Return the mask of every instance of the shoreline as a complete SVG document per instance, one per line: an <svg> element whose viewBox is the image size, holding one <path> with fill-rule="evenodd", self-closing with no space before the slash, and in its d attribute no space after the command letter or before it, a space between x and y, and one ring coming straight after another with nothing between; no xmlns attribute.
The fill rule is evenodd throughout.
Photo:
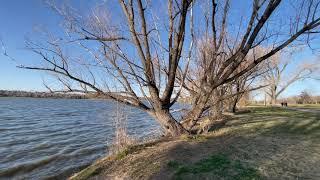
<svg viewBox="0 0 320 180"><path fill-rule="evenodd" d="M84 94L74 93L62 93L44 92L39 92L23 91L19 91L15 90L11 91L5 90L0 90L0 97L21 97L40 98L45 98L64 99L85 99L89 98L89 96Z"/></svg>

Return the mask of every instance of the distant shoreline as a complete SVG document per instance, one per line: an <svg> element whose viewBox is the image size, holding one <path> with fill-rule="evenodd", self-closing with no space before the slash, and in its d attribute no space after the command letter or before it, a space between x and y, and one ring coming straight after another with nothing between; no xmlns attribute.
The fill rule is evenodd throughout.
<svg viewBox="0 0 320 180"><path fill-rule="evenodd" d="M46 98L65 99L87 99L91 98L89 96L85 94L73 93L60 93L42 92L33 92L25 91L7 90L0 90L0 97L22 97L41 98Z"/></svg>

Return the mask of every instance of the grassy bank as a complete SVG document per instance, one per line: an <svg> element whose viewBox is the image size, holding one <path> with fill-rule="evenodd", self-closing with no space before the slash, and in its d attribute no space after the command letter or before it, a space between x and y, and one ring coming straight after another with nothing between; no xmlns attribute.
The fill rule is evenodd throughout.
<svg viewBox="0 0 320 180"><path fill-rule="evenodd" d="M71 179L121 178L138 179L320 179L320 115L318 109L309 112L282 108L273 108L257 107L252 109L251 113L240 114L236 115L229 121L225 127L209 134L204 136L184 136L177 139L165 139L145 144L138 145L131 147L116 155L102 159L75 175Z"/></svg>

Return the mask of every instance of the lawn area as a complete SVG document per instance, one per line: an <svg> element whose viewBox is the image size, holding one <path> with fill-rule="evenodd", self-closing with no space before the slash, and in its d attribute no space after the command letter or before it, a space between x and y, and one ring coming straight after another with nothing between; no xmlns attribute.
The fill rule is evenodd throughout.
<svg viewBox="0 0 320 180"><path fill-rule="evenodd" d="M318 110L305 112L298 109L294 109L262 107L250 107L251 113L237 114L231 117L226 126L207 135L191 136L184 136L177 139L165 140L148 144L131 147L122 154L100 160L74 177L73 179L115 178L144 179L240 179L320 179L320 114Z"/></svg>
<svg viewBox="0 0 320 180"><path fill-rule="evenodd" d="M320 104L293 104L291 105L290 103L290 106L295 107L310 108L320 108Z"/></svg>

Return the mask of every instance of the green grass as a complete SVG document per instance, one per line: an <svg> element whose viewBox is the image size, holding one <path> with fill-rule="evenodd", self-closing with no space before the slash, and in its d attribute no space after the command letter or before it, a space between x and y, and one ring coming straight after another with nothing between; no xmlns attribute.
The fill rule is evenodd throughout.
<svg viewBox="0 0 320 180"><path fill-rule="evenodd" d="M249 180L257 179L261 179L261 178L257 170L251 167L245 165L239 161L233 161L229 159L226 155L222 154L217 154L209 157L193 164L189 165L185 165L175 161L170 161L167 166L174 171L174 179L188 179L188 178L192 179L196 178L201 179L202 177L218 179Z"/></svg>
<svg viewBox="0 0 320 180"><path fill-rule="evenodd" d="M88 179L88 178L99 174L103 168L104 167L99 164L94 164L88 167L83 170L76 176L70 179L75 180L83 180Z"/></svg>
<svg viewBox="0 0 320 180"><path fill-rule="evenodd" d="M293 105L289 105L289 107L293 107L308 108L320 108L320 104L295 104Z"/></svg>
<svg viewBox="0 0 320 180"><path fill-rule="evenodd" d="M183 140L188 141L203 142L207 140L207 137L204 135L182 135L180 138Z"/></svg>
<svg viewBox="0 0 320 180"><path fill-rule="evenodd" d="M300 111L283 108L277 107L254 107L256 108L251 108L252 112L251 111L250 116L256 119L261 118L269 118L271 119L275 117L281 117L292 118L290 119L286 119L289 120L296 120L300 118L300 120L305 120L311 118L319 118L319 113L318 115L314 113L310 112L302 112Z"/></svg>
<svg viewBox="0 0 320 180"><path fill-rule="evenodd" d="M247 122L245 123L252 132L256 131L261 133L276 134L308 135L308 137L320 137L320 114L309 112L304 112L282 108L276 107L254 107L256 108L251 108L252 112L247 116L240 117Z"/></svg>
<svg viewBox="0 0 320 180"><path fill-rule="evenodd" d="M116 154L115 159L118 160L122 159L128 155L129 154L133 152L134 151L130 152L130 150L131 149L127 148L125 149L120 152Z"/></svg>
<svg viewBox="0 0 320 180"><path fill-rule="evenodd" d="M121 160L122 159L128 155L144 149L148 147L154 146L155 145L160 142L165 141L165 139L160 139L158 140L152 141L144 143L138 144L133 145L129 146L115 155L115 159L117 160Z"/></svg>
<svg viewBox="0 0 320 180"><path fill-rule="evenodd" d="M320 124L319 120L312 119L314 120L306 120L302 122L298 120L296 120L289 122L284 122L279 124L271 129L267 129L267 131L265 132L274 133L290 134L295 135L306 135L312 137L320 137Z"/></svg>

